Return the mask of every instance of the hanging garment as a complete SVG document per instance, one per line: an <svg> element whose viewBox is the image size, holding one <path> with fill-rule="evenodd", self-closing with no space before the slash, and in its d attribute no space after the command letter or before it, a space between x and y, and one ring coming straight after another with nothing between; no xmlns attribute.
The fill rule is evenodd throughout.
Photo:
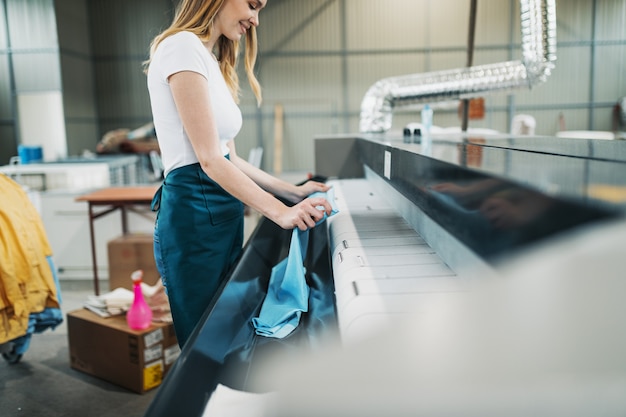
<svg viewBox="0 0 626 417"><path fill-rule="evenodd" d="M57 326L63 322L63 314L60 308L50 307L46 307L42 312L32 313L29 316L27 331L25 335L11 341L13 345L12 354L17 361L29 348L31 339L33 334L41 333L49 329L54 330ZM52 257L48 257L47 260L53 274L55 284L59 300L61 304L60 285Z"/></svg>
<svg viewBox="0 0 626 417"><path fill-rule="evenodd" d="M46 308L60 309L60 293L57 287L49 259L53 254L47 238L41 217L21 186L5 175L0 175L0 237L0 344L8 342L28 334L31 314L43 313Z"/></svg>

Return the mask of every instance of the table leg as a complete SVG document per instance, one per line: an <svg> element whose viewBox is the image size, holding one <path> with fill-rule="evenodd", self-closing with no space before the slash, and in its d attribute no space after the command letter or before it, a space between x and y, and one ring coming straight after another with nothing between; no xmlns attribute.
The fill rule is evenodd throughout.
<svg viewBox="0 0 626 417"><path fill-rule="evenodd" d="M89 202L89 220L90 232L91 244L92 258L93 268L94 286L95 296L99 295L99 282L98 271L96 250L94 221L95 217L93 211L93 205Z"/></svg>
<svg viewBox="0 0 626 417"><path fill-rule="evenodd" d="M120 206L122 219L121 218L122 224L122 234L125 235L128 233L128 224L127 213L127 209L126 205L123 204Z"/></svg>

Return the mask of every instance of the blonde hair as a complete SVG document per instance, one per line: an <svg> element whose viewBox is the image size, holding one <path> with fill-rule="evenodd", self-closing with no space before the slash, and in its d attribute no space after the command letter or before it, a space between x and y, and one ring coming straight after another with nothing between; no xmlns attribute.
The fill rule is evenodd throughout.
<svg viewBox="0 0 626 417"><path fill-rule="evenodd" d="M203 41L207 41L210 37L215 17L226 0L182 0L177 8L173 22L169 27L154 38L150 46L150 58L144 62L144 72L147 72L154 53L161 42L168 37L182 31L188 31L194 33ZM231 40L221 35L216 44L220 68L229 89L235 101L239 102L240 91L239 80L236 68L238 63L239 43ZM257 100L259 106L262 101L261 87L254 73L254 68L257 56L257 40L256 29L253 25L246 33L245 44L245 55L244 59L245 69L249 84Z"/></svg>

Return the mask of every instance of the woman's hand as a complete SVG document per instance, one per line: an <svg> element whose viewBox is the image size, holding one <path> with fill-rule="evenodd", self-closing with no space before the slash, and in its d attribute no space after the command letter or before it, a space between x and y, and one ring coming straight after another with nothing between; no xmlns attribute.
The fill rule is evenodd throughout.
<svg viewBox="0 0 626 417"><path fill-rule="evenodd" d="M308 181L300 186L295 186L295 190L289 198L290 201L294 203L298 203L308 196L316 192L327 192L330 188L329 186L323 183L315 181Z"/></svg>
<svg viewBox="0 0 626 417"><path fill-rule="evenodd" d="M332 213L332 206L325 198L319 197L313 198L306 198L299 203L291 207L285 207L285 209L275 221L280 226L285 229L292 229L296 227L303 231L314 227L317 222L323 219L324 214L329 215Z"/></svg>

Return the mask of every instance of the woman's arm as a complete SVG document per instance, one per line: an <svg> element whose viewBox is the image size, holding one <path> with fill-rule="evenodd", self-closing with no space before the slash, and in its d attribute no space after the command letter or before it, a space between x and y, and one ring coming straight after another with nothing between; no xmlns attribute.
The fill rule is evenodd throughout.
<svg viewBox="0 0 626 417"><path fill-rule="evenodd" d="M303 230L314 227L315 223L323 218L324 212L329 216L332 210L328 201L322 198L308 198L292 207L288 207L262 188L238 167L245 164L236 165L222 156L217 129L209 97L206 79L198 73L186 71L170 75L169 82L175 103L184 127L201 166L205 173L229 193L247 205L253 208L285 229L297 227ZM280 191L285 186L256 173L252 173L265 186ZM322 206L324 210L319 210L317 206Z"/></svg>
<svg viewBox="0 0 626 417"><path fill-rule="evenodd" d="M322 183L314 181L309 181L299 186L289 183L271 175L251 164L243 158L239 157L236 151L234 140L230 140L228 144L230 151L230 159L235 165L258 185L265 190L277 196L282 197L288 201L295 203L299 202L311 194L319 191L324 192L330 188Z"/></svg>

